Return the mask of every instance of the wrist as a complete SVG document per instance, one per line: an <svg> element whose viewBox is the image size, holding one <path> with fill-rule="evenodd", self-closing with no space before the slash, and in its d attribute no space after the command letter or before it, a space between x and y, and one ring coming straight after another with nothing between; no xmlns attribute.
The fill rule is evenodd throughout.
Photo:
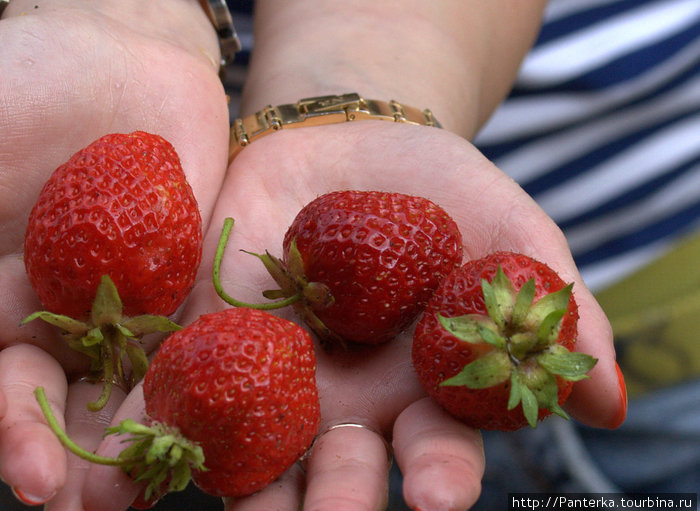
<svg viewBox="0 0 700 511"><path fill-rule="evenodd" d="M464 94L455 92L453 97L437 87L434 79L438 73L444 83L466 83L469 79L461 65L453 66L425 55L426 50L419 47L434 35L422 34L415 42L416 48L407 47L402 41L411 21L395 19L385 25L383 17L372 14L363 19L362 10L351 26L339 19L316 19L308 33L286 26L282 20L286 15L278 9L268 13L264 8L269 3L261 2L264 12L256 14L258 18L263 17L264 22L256 22L255 47L241 103L241 115L249 115L269 105L294 103L303 98L356 92L366 98L388 101L392 99L417 108L429 108L446 129L462 134L470 132L468 117L477 105L476 95ZM427 61L431 62L427 68L423 63ZM466 86L463 90L475 90Z"/></svg>
<svg viewBox="0 0 700 511"><path fill-rule="evenodd" d="M248 115L270 104L292 103L303 97L330 95L354 90L367 98L394 99L404 104L430 108L446 129L470 139L510 89L521 60L532 43L539 27L545 1L492 0L488 2L445 2L429 3L422 0L407 0L399 6L394 2L371 0L332 3L314 0L278 2L262 0L256 4L255 47L241 105L242 115Z"/></svg>

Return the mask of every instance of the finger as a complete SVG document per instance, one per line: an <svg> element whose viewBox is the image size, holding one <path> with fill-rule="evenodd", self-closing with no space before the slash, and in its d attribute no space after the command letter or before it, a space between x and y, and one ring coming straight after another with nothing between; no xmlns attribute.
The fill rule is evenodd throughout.
<svg viewBox="0 0 700 511"><path fill-rule="evenodd" d="M403 474L403 488L404 500L414 510L440 509L469 509L479 497L485 464L482 441L478 431L468 427L453 418L441 409L430 398L424 398L408 407L397 419L394 426L394 438L393 443L396 460Z"/></svg>
<svg viewBox="0 0 700 511"><path fill-rule="evenodd" d="M388 476L391 462L385 441L381 435L365 427L345 425L327 428L317 439L312 448L307 467L307 487L303 510L325 509L362 510L380 510L385 508L388 498Z"/></svg>
<svg viewBox="0 0 700 511"><path fill-rule="evenodd" d="M98 398L102 390L102 385L85 382L76 382L69 386L65 417L67 435L80 446L90 452L94 451L101 443L105 428L110 424L112 418L125 396L124 391L115 385L109 401L99 412L92 412L87 409L87 403L94 401ZM46 504L45 511L73 509L83 509L82 496L83 488L91 463L71 453L67 453L67 467L66 484L51 501Z"/></svg>
<svg viewBox="0 0 700 511"><path fill-rule="evenodd" d="M43 386L54 413L62 425L67 387L64 373L58 362L44 351L34 346L22 344L7 348L0 353L0 389L5 396L7 403L6 412L0 424L0 475L22 501L31 505L41 504L52 498L66 482L66 453L60 442L47 425L33 394L36 387Z"/></svg>
<svg viewBox="0 0 700 511"><path fill-rule="evenodd" d="M2 283L0 290L0 346L4 347L10 344L31 344L41 348L57 360L67 373L87 370L89 363L87 357L79 356L58 336L59 330L43 321L37 319L25 324L21 324L22 320L35 312L43 309L36 294L29 283L22 258L16 255L9 255L0 259L0 276Z"/></svg>
<svg viewBox="0 0 700 511"><path fill-rule="evenodd" d="M128 508L143 488L143 485L135 482L119 467L89 464L82 493L83 511L122 511ZM142 384L137 384L123 401L111 420L111 425L116 425L124 419L130 418L142 423L145 416L145 406L143 396ZM120 436L109 435L100 442L96 450L97 455L109 457L117 457L124 448L124 437ZM109 495L110 499L105 499L105 495Z"/></svg>
<svg viewBox="0 0 700 511"><path fill-rule="evenodd" d="M248 497L237 499L224 499L225 511L259 511L263 509L296 510L302 502L305 484L305 475L303 470L299 464L295 464L278 479L259 492Z"/></svg>
<svg viewBox="0 0 700 511"><path fill-rule="evenodd" d="M564 269L557 271L566 282L574 282L573 294L578 306L579 319L577 324L578 336L574 347L575 351L588 354L597 359L597 363L588 374L589 378L576 382L569 398L564 406L574 418L592 427L615 428L621 424L626 416L627 404L626 390L624 380L615 361L616 357L611 326L605 314L595 298L585 284L569 256L561 255L558 259L564 261Z"/></svg>
<svg viewBox="0 0 700 511"><path fill-rule="evenodd" d="M593 356L598 359L596 365L588 374L590 378L575 383L570 397L566 404L567 411L576 419L591 426L607 428L618 428L626 418L627 406L627 395L624 379L616 362L610 325L601 308L591 294L583 294L576 299L579 303L579 339L575 349Z"/></svg>

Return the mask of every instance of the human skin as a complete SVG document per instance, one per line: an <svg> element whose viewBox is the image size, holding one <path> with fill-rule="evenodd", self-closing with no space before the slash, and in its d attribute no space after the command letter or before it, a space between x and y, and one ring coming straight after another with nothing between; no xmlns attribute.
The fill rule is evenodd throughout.
<svg viewBox="0 0 700 511"><path fill-rule="evenodd" d="M532 2L450 2L422 11L423 4L353 3L352 17L335 2L259 2L256 17L256 50L241 106L242 113L315 95L358 91L369 99L395 99L414 107L431 107L445 130L373 121L283 131L252 143L227 166L228 116L225 94L216 74L218 51L215 37L197 2L186 0L100 2L12 0L0 24L0 128L0 344L0 389L7 404L0 424L0 476L20 494L52 511L125 509L141 489L117 469L92 465L67 454L45 423L31 392L43 385L57 417L78 444L114 456L121 447L117 438L102 439L104 426L127 417L141 418L144 407L139 385L127 396L117 389L105 410L88 414L83 405L100 393L99 385L75 381L88 368L85 361L63 345L53 329L35 322L19 328L19 321L40 307L23 271L22 240L29 210L48 174L77 150L107 132L153 131L173 142L198 201L205 226L203 262L194 291L173 319L185 325L203 313L226 307L211 287L211 265L224 217L233 217L236 222L222 266L224 288L238 298L257 302L271 283L259 260L236 249L280 253L283 234L299 208L320 194L339 188L380 189L425 196L444 207L458 223L465 241L465 258L478 257L494 250L519 250L548 263L574 286L581 313L579 349L600 358L588 381L577 383L566 409L576 418L594 427L616 427L624 413L608 322L579 276L560 230L518 186L482 156L468 141L508 90L519 62L534 38L539 20ZM342 422L364 423L368 428L336 428L319 437L303 472L297 464L277 483L253 497L226 502L227 511L258 509L276 504L282 509L295 509L303 498L304 509L381 509L386 496L389 465L383 439L391 442L395 459L405 476L405 500L416 509L467 509L478 497L484 460L479 433L452 419L427 399L410 367L410 331L386 345L317 353L323 429ZM304 31L288 20L304 20Z"/></svg>

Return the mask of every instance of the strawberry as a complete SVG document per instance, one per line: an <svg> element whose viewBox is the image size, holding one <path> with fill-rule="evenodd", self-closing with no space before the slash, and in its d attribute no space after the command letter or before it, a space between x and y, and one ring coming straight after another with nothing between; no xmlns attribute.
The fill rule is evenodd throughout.
<svg viewBox="0 0 700 511"><path fill-rule="evenodd" d="M39 317L69 332L69 343L95 360L96 373L103 372L103 361L114 357L104 349L123 349L135 353L139 350L127 341L151 331L170 331L178 327L162 318L127 322L122 316L169 315L183 302L192 287L201 258L202 244L202 223L197 204L173 146L160 136L141 132L113 134L102 137L78 152L54 171L45 184L30 214L24 242L24 258L27 276L46 310L32 315L26 321ZM145 363L145 356L139 353L132 362L139 367ZM110 382L113 369L105 368L103 378ZM108 337L114 341L112 347L103 347L102 339ZM116 324L125 327L115 333Z"/></svg>
<svg viewBox="0 0 700 511"><path fill-rule="evenodd" d="M468 262L451 273L441 284L433 296L415 330L412 351L413 364L420 381L431 397L450 413L472 427L510 431L528 425L535 427L538 421L553 413L567 417L561 406L570 394L574 382L584 378L597 361L592 356L572 351L576 342L578 313L571 284L567 285L550 267L525 255L509 252L497 252L484 258Z"/></svg>
<svg viewBox="0 0 700 511"><path fill-rule="evenodd" d="M285 305L292 302L296 311L322 339L372 344L388 341L410 325L422 311L439 281L462 261L462 239L457 225L443 209L427 199L396 193L343 190L322 195L303 207L286 232L283 243L283 261L268 254L258 255L281 289L263 293L267 298L285 298L280 303ZM224 294L219 294L232 305L243 305Z"/></svg>
<svg viewBox="0 0 700 511"><path fill-rule="evenodd" d="M149 481L146 490L139 500L145 502L155 501L165 484L169 492L184 489L191 478L204 492L218 496L238 497L256 492L277 478L305 453L319 430L320 410L315 378L315 356L310 335L297 324L264 311L245 308L231 308L222 311L206 314L166 339L154 358L144 378L143 390L148 420L141 424L129 419L106 431L113 434L127 434L130 443L117 458L100 457L73 445L73 452L93 462L120 466L138 481ZM42 409L52 425L50 410L45 403ZM65 433L53 425L54 430L65 443ZM40 391L36 393L40 404L45 400Z"/></svg>
<svg viewBox="0 0 700 511"><path fill-rule="evenodd" d="M103 137L78 152L56 169L45 184L30 214L24 243L25 265L30 281L45 309L81 320L89 316L97 288L103 275L109 275L118 288L126 315L147 314L170 315L182 303L192 286L201 257L201 220L196 200L186 179L178 157L172 145L160 136L141 132L128 134L112 134Z"/></svg>

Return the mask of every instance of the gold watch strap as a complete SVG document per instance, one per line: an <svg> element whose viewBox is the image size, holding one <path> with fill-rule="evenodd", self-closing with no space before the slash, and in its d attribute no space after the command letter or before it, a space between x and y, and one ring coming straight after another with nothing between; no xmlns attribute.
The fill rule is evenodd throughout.
<svg viewBox="0 0 700 511"><path fill-rule="evenodd" d="M285 129L339 123L360 120L383 120L418 125L442 127L429 109L421 110L401 104L393 100L388 102L363 98L357 93L340 94L302 99L295 103L276 106L268 106L252 115L235 120L231 129L231 137L229 151L229 162L247 145L259 138L281 129Z"/></svg>

